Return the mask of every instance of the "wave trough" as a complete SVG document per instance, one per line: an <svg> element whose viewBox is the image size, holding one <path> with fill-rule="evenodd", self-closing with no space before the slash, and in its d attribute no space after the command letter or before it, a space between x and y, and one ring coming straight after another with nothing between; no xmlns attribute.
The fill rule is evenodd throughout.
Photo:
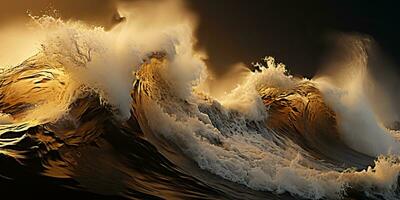
<svg viewBox="0 0 400 200"><path fill-rule="evenodd" d="M309 79L291 76L283 64L277 64L272 57L267 57L253 66L258 70L247 72L235 88L215 97L207 92L208 72L202 53L194 51L193 22L174 18L167 23L155 23L155 27L147 28L143 24L148 17L139 15L138 20L127 21L110 31L71 21L67 22L47 16L32 19L40 30L46 29L46 33L34 55L15 67L3 68L0 75L0 151L2 162L7 163L2 169L1 178L22 179L6 167L13 166L35 166L33 171L23 172L35 177L46 177L65 181L60 185L101 194L140 198L150 197L173 198L244 198L255 199L270 196L288 199L298 197L307 199L368 198L399 199L398 176L400 171L398 131L388 129L382 125L363 87L364 81L369 79L365 61L367 54L356 37L353 61L349 67L355 73L341 85L336 84L333 77L325 76ZM148 4L142 3L141 10L149 9ZM101 183L92 183L102 174ZM141 169L139 165L148 165L148 169ZM160 12L160 19L166 17Z"/></svg>

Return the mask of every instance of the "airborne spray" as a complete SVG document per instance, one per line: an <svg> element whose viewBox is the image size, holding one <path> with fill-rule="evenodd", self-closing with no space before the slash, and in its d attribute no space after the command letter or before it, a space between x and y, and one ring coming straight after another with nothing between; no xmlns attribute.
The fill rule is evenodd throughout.
<svg viewBox="0 0 400 200"><path fill-rule="evenodd" d="M355 43L350 62L342 66L347 77L339 75L322 75L311 80L293 77L288 73L284 64L278 63L271 57L267 57L261 62L256 64L259 70L254 72L243 70L237 86L221 89L213 95L208 93L213 85L209 83L207 67L204 61L205 53L194 50L195 39L193 33L196 27L196 18L185 7L182 1L168 1L156 2L140 1L133 4L121 5L119 11L126 19L109 31L74 21L66 21L48 16L32 17L38 37L29 38L31 44L39 44L21 64L4 68L1 73L0 92L0 153L22 160L24 151L15 151L8 147L17 145L27 137L46 143L49 137L30 135L29 129L63 130L62 122L68 121L71 125L68 131L56 133L54 144L64 139L59 145L52 144L52 150L58 151L72 140L72 146L83 146L101 138L104 133L93 127L96 122L108 123L99 119L104 117L118 124L121 132L128 130L124 125L134 120L144 133L142 137L155 147L162 155L176 166L174 174L186 173L196 180L212 185L218 192L227 190L204 172L209 172L227 181L245 186L255 191L264 191L279 194L288 193L297 197L316 199L345 197L351 189L371 197L396 198L398 194L398 184L397 179L400 169L397 155L400 151L396 132L385 128L375 113L375 109L365 92L363 85L369 78L366 67L366 51L358 39L350 39ZM56 177L74 177L74 169L79 169L79 161L72 168L45 162L46 175ZM77 113L72 107L90 105L94 97L100 102L96 110L106 109L111 115L90 116ZM97 138L82 136L80 131L85 128ZM11 132L22 133L12 138L6 136ZM169 191L158 195L171 198ZM53 172L64 167L62 175ZM89 107L77 109L84 113ZM79 180L86 180L93 177L85 177ZM84 139L86 143L80 143L79 139ZM150 193L153 189L142 189Z"/></svg>

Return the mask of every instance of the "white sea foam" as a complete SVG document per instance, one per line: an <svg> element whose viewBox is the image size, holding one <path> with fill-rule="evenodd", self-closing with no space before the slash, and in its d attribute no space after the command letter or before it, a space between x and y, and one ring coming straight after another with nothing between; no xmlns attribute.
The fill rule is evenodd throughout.
<svg viewBox="0 0 400 200"><path fill-rule="evenodd" d="M379 158L376 162L376 166L361 172L350 171L346 172L337 171L322 164L289 139L283 138L268 130L265 126L265 118L257 121L247 113L229 107L225 107L215 100L200 103L200 99L195 100L196 92L184 101L175 100L174 94L167 92L175 89L158 80L147 77L144 82L151 82L149 91L164 90L163 96L156 95L149 97L142 95L140 104L146 117L148 125L156 136L176 145L190 158L196 161L200 168L207 170L224 178L247 186L253 189L267 191L273 191L278 193L289 192L307 198L317 199L326 197L337 198L343 195L346 188L350 187L362 189L369 193L384 193L389 199L397 188L397 176L400 169L400 165L385 157ZM260 74L250 75L249 79L253 76L257 81L262 74L269 70L277 70L273 68L265 68ZM156 74L163 71L155 69L151 71L155 77L163 77ZM253 128L249 128L248 124L249 120L256 124ZM167 61L163 67L170 67ZM387 176L383 171L391 172ZM203 120L205 114L208 120Z"/></svg>
<svg viewBox="0 0 400 200"><path fill-rule="evenodd" d="M383 106L376 104L387 104L386 100L384 96L376 97L383 94L369 94L371 86L378 84L373 80L369 74L368 65L368 51L367 53L368 44L362 42L362 37L349 36L345 42L348 60L332 66L335 70L332 75L322 75L314 79L314 81L319 89L323 94L326 102L333 108L336 114L342 138L349 146L358 151L372 156L376 156L390 154L400 154L400 144L397 133L389 130L383 126L383 123L377 115L377 109ZM377 103L376 99L380 99ZM372 100L371 96L375 97Z"/></svg>
<svg viewBox="0 0 400 200"><path fill-rule="evenodd" d="M272 58L267 59L268 66L260 68L260 72L249 73L237 87L222 97L214 99L198 88L206 79L207 74L206 67L198 53L194 51L193 22L178 14L184 12L169 1L164 5L154 7L143 1L135 12L121 11L128 19L110 32L106 32L102 28L90 27L77 22L66 22L49 17L36 18L39 28L47 30L40 51L43 61L55 67L66 86L52 85L35 94L42 96L28 98L31 92L18 85L13 86L15 91L20 91L25 100L39 105L25 115L25 119L37 120L37 116L48 116L41 123L59 119L64 113L68 112L69 105L83 92L90 90L97 92L106 103L115 107L116 115L125 120L130 114L132 84L136 76L146 88L147 95L143 93L139 106L148 120L140 123L147 123L156 138L165 140L178 147L201 168L228 180L242 184L256 190L271 191L279 193L288 192L306 198L339 198L347 187L359 188L368 193L381 193L384 197L391 198L398 186L397 179L400 167L395 158L384 156L377 158L375 167L359 172L352 171L340 172L315 159L293 141L278 135L265 127L268 113L256 89L267 87L281 89L290 88L296 85L299 80L287 75L284 65L275 65ZM350 147L373 156L400 151L397 142L381 127L368 103L356 83L343 88L338 89L331 83L318 79L314 81L324 94L324 98L339 116L339 126L344 139ZM146 69L139 68L152 52L165 52L165 61ZM11 117L2 112L1 119L2 123L8 122ZM25 83L30 89L36 85L30 83ZM50 109L55 113L45 113ZM174 12L164 7L173 8ZM140 75L143 70L149 71ZM171 17L171 13L179 15Z"/></svg>
<svg viewBox="0 0 400 200"><path fill-rule="evenodd" d="M231 91L218 99L221 104L227 108L233 109L241 112L246 114L250 119L255 120L261 120L266 116L265 107L258 92L258 89L263 88L282 88L286 89L294 86L295 82L290 75L286 75L286 69L284 65L280 64L276 65L274 58L270 57L265 58L269 68L261 67L261 72L249 72L244 81Z"/></svg>

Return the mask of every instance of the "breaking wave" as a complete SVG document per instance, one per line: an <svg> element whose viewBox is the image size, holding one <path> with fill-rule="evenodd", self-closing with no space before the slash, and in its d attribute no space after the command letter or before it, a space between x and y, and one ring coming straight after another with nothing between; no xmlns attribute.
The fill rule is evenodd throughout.
<svg viewBox="0 0 400 200"><path fill-rule="evenodd" d="M353 197L394 199L399 198L398 177L400 171L398 131L386 128L375 113L374 107L365 92L363 85L369 79L367 65L367 45L358 38L353 38L352 61L346 67L346 78L320 76L310 80L291 76L283 64L277 64L271 56L255 64L256 71L247 71L235 88L215 97L207 92L208 72L201 53L194 50L193 21L162 23L146 28L142 20L127 21L110 31L71 21L67 22L47 16L32 19L36 27L47 32L34 55L16 66L3 68L0 75L0 152L3 165L1 175L18 180L18 173L10 171L9 166L35 166L36 171L27 173L64 180L73 180L78 183L74 188L102 194L141 197L151 196L183 198L188 197L215 198L262 198L269 195L285 198L299 197L308 199L339 198ZM92 183L89 179L96 179L99 183ZM144 3L140 9L148 9ZM66 181L63 185L75 185Z"/></svg>

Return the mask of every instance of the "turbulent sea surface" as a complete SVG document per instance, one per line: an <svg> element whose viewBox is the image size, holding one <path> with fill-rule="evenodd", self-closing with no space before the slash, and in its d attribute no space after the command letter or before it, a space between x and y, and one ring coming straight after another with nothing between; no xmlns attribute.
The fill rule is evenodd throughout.
<svg viewBox="0 0 400 200"><path fill-rule="evenodd" d="M348 75L338 81L334 77L324 76L308 79L290 76L283 64L277 64L271 56L253 65L254 71L246 71L222 94L212 94L210 88L223 86L210 84L207 68L200 53L193 50L192 27L185 23L155 25L150 30L135 28L142 24L130 20L110 31L84 25L78 22L67 22L45 16L33 19L39 32L45 30L37 51L20 64L3 68L0 75L0 194L18 197L28 195L44 196L54 194L63 197L81 197L93 199L333 199L400 199L398 176L400 171L398 130L386 128L375 113L374 106L363 88L367 76L365 42L358 38L350 38L352 56L342 73Z"/></svg>

